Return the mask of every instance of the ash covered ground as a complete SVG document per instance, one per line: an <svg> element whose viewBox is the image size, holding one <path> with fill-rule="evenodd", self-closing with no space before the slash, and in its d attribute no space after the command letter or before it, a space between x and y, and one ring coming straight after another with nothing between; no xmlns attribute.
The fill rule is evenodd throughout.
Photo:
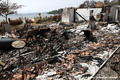
<svg viewBox="0 0 120 80"><path fill-rule="evenodd" d="M87 24L89 23L80 23L82 24L64 25L59 25L55 24L47 26L41 26L37 27L29 26L24 26L24 28L20 29L15 29L13 30L15 34L16 35L21 39L25 41L26 45L24 48L20 49L15 49L7 51L5 50L1 50L0 55L0 80L89 80L97 71L100 67L109 57L119 45L120 43L120 29L119 25L115 24L101 24L99 23L96 30L92 31L93 37L92 41L86 40L85 39L84 32L80 32L83 30L87 29L88 25Z"/></svg>

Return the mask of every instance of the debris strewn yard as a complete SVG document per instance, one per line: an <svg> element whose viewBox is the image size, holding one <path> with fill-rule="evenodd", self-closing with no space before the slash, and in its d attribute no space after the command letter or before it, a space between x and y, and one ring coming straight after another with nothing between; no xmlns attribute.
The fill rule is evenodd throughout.
<svg viewBox="0 0 120 80"><path fill-rule="evenodd" d="M69 7L71 8L60 9L60 13L50 17L41 18L41 13L39 13L39 17L34 20L28 19L26 17L24 22L21 18L14 20L9 18L7 22L7 20L9 11L8 5L5 12L4 7L1 8L6 15L6 21L1 22L0 25L1 32L0 33L0 80L116 80L116 79L120 80L120 5L115 5L111 0L111 4L108 4L109 0L104 0L104 3L100 1L96 2L93 0L91 1L86 1L77 8ZM20 28L10 28L11 25L15 26L21 24ZM45 22L49 22L49 21L53 23L47 24ZM120 0L116 2L120 4ZM37 23L34 26L33 23ZM42 25L43 22L45 25Z"/></svg>
<svg viewBox="0 0 120 80"><path fill-rule="evenodd" d="M83 37L84 32L80 32L83 30L87 27L87 23L82 23L78 25L73 24L73 26L71 27L62 27L63 25L54 25L46 27L42 26L37 27L25 26L21 29L16 30L13 30L15 34L21 38L26 42L26 46L24 48L20 49L15 49L8 51L2 50L0 53L0 79L6 80L10 79L15 80L23 80L21 79L28 80L30 79L43 80L61 79L66 80L83 80L81 79L87 80L91 78L99 69L104 62L111 56L116 48L119 47L120 42L119 37L120 39L120 29L118 25L114 24L110 24L102 26L98 25L98 29L94 31L93 32L93 41L85 40L84 35Z"/></svg>

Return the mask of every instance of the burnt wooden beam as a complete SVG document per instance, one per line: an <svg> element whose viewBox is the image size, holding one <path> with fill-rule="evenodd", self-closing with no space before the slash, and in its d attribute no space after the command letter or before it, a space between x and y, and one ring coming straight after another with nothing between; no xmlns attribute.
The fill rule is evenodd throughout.
<svg viewBox="0 0 120 80"><path fill-rule="evenodd" d="M84 21L88 22L84 17L77 12L75 13L80 16Z"/></svg>

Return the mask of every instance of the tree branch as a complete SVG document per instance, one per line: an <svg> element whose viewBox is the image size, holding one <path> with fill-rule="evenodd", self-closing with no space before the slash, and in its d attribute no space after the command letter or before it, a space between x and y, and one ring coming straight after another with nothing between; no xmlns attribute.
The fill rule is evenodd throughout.
<svg viewBox="0 0 120 80"><path fill-rule="evenodd" d="M3 17L7 17L5 15L1 14L0 15Z"/></svg>

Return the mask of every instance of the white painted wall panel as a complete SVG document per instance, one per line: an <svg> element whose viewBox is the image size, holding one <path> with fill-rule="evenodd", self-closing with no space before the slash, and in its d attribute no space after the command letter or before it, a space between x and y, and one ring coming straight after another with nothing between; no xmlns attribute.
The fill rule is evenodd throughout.
<svg viewBox="0 0 120 80"><path fill-rule="evenodd" d="M74 20L74 9L65 8L62 13L62 22L69 23L73 22Z"/></svg>
<svg viewBox="0 0 120 80"><path fill-rule="evenodd" d="M80 8L82 9L77 9L76 12L83 16L86 20L89 20L90 14L90 10L94 10L93 14L96 19L96 15L102 11L102 8ZM83 20L83 19L76 14L76 21L78 21Z"/></svg>
<svg viewBox="0 0 120 80"><path fill-rule="evenodd" d="M76 19L75 21L79 21L84 20L79 16L77 15L79 14L75 14L74 16L74 9L66 8L64 10L63 8L62 18L62 22L68 23L72 23L74 21L74 17L75 15ZM76 12L83 16L86 20L89 20L90 15L90 11L93 10L93 14L96 19L96 15L102 11L102 8L80 8L82 9L77 9Z"/></svg>

